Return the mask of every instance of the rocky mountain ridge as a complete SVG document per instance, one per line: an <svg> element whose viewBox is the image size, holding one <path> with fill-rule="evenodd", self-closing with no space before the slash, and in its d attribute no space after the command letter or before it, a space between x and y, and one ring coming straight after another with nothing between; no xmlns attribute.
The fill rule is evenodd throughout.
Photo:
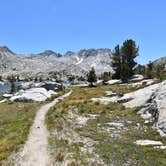
<svg viewBox="0 0 166 166"><path fill-rule="evenodd" d="M17 54L10 50L8 47L4 46L5 47L0 47L0 76L6 78L13 75L15 76L19 76L21 79L36 78L36 77L46 79L51 77L56 79L63 80L67 80L69 77L74 76L77 78L81 78L86 76L87 73L93 66L98 76L99 75L104 72L109 72L113 73L114 72L111 66L112 64L112 54L111 50L106 48L104 49L83 49L77 52L68 51L64 55L55 52L51 50L47 50L38 54L24 54L26 55ZM166 57L163 57L153 62L154 66L161 65L166 67Z"/></svg>
<svg viewBox="0 0 166 166"><path fill-rule="evenodd" d="M37 54L22 55L13 53L9 48L5 47L0 47L0 75L3 77L7 77L13 75L18 76L22 78L30 78L39 77L46 78L51 76L54 77L59 77L59 79L64 79L71 75L73 75L78 77L83 76L93 67L94 67L98 75L105 71L109 71L113 72L111 65L112 59L111 61L112 54L110 49L93 49L81 50L78 52L73 52L69 51L65 54L63 55L50 50L47 50L41 53Z"/></svg>
<svg viewBox="0 0 166 166"><path fill-rule="evenodd" d="M164 67L165 71L166 69L166 57L162 57L158 59L153 62L154 67L155 66L159 66L157 65Z"/></svg>

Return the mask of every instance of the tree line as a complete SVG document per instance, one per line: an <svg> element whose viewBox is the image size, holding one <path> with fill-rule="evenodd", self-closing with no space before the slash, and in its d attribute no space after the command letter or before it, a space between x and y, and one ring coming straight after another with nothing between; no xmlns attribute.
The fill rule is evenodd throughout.
<svg viewBox="0 0 166 166"><path fill-rule="evenodd" d="M103 80L104 85L110 78L111 77L114 79L120 79L123 81L128 81L128 79L132 77L134 73L134 67L135 67L137 63L136 63L135 59L139 54L139 47L137 47L136 43L132 39L126 40L125 40L122 46L118 45L114 48L112 59L112 66L114 70L114 73L112 77L109 72L108 72L103 73L102 77ZM95 69L93 67L90 72L87 75L87 81L90 82L90 86L93 86L93 82L94 84L97 80L97 77L95 73Z"/></svg>
<svg viewBox="0 0 166 166"><path fill-rule="evenodd" d="M143 66L144 65L138 65L136 69L135 73L140 74L141 74L147 79L151 79L156 78L160 80L161 81L166 79L166 74L165 67L166 63L160 64L155 65L154 63L150 61L147 65Z"/></svg>
<svg viewBox="0 0 166 166"><path fill-rule="evenodd" d="M139 48L134 40L130 39L129 40L125 40L121 47L119 44L115 46L115 47L112 54L112 66L114 70L113 76L112 74L111 76L110 72L104 72L101 76L102 81L103 79L103 84L106 84L107 81L111 79L119 79L123 81L123 82L127 82L131 79L134 74L142 74L145 78L149 79L153 78L157 78L161 80L166 79L165 63L164 65L160 65L154 66L155 65L151 62L145 66L141 65L137 65L136 58L138 55L139 57ZM87 75L87 81L90 82L90 86L94 86L94 84L97 80L97 78L94 67L92 68Z"/></svg>

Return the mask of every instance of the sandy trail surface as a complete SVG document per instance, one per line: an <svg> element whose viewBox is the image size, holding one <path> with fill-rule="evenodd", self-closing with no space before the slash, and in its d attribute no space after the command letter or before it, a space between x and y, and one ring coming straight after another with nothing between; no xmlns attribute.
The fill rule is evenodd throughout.
<svg viewBox="0 0 166 166"><path fill-rule="evenodd" d="M20 153L18 158L17 158L15 162L15 166L52 166L52 163L49 155L48 148L48 135L49 135L45 122L45 117L50 108L52 107L61 100L65 99L64 98L69 96L72 92L71 90L70 92L64 95L57 98L53 101L52 102L41 107L38 111L35 118L34 122L32 126L29 134L28 139L25 144L23 149Z"/></svg>

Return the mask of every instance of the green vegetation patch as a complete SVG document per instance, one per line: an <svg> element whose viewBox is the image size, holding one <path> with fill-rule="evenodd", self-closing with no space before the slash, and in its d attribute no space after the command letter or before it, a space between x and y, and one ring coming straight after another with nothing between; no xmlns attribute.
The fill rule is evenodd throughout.
<svg viewBox="0 0 166 166"><path fill-rule="evenodd" d="M10 156L10 154L18 149L18 145L24 144L27 138L29 131L30 128L33 122L35 115L37 109L39 108L40 104L30 103L3 103L5 104L0 104L0 165L3 160Z"/></svg>
<svg viewBox="0 0 166 166"><path fill-rule="evenodd" d="M152 129L152 123L145 124L143 119L137 113L140 108L126 109L123 105L116 103L112 103L105 105L98 102L92 102L90 98L104 96L106 91L113 91L120 95L134 91L144 87L142 86L138 86L132 88L126 85L110 85L106 86L99 86L95 88L81 87L73 87L73 94L50 110L46 120L48 128L50 131L50 146L53 158L57 161L61 162L67 160L71 160L71 165L101 165L105 164L108 165L112 164L117 166L126 165L132 166L143 165L147 166L149 165L164 166L166 162L166 150L156 149L152 146L137 146L134 142L141 139L147 139L161 141L166 146L166 139L161 137L160 136L155 129ZM76 118L87 118L86 122L80 125ZM122 126L115 126L110 124L113 123L122 124Z"/></svg>

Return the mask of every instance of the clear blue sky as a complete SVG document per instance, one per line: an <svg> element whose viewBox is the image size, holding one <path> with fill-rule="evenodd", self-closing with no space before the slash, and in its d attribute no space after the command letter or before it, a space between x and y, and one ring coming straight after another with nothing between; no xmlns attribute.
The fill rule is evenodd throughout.
<svg viewBox="0 0 166 166"><path fill-rule="evenodd" d="M1 0L0 9L0 45L6 45L17 53L37 53L47 49L51 49L58 52L63 53L69 50L74 51L85 48L109 48L113 49L115 45L119 43L121 44L125 39L130 38L134 39L140 47L140 56L137 61L144 64L150 60L156 59L162 56L166 56L166 0Z"/></svg>

